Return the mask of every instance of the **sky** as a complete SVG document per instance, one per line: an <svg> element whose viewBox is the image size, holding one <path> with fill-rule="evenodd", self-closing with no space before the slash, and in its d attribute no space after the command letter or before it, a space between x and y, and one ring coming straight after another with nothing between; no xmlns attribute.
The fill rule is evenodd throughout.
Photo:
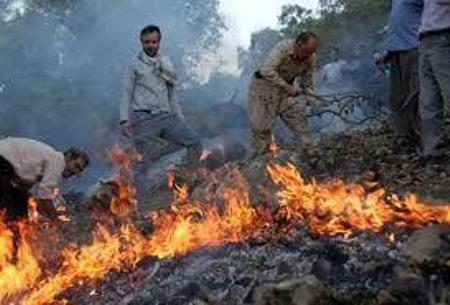
<svg viewBox="0 0 450 305"><path fill-rule="evenodd" d="M278 23L277 17L278 17L281 11L281 7L286 4L298 4L311 9L315 9L319 0L221 0L221 10L225 16L227 24L234 35L232 35L233 39L239 45L243 47L249 47L250 41L251 33L266 27L275 27Z"/></svg>

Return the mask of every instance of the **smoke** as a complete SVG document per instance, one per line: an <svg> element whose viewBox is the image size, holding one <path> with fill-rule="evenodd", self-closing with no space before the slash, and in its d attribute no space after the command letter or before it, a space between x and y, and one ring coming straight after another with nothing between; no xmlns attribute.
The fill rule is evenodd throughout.
<svg viewBox="0 0 450 305"><path fill-rule="evenodd" d="M0 136L21 136L41 140L61 149L71 146L78 146L87 150L93 158L92 166L79 182L83 185L92 185L101 177L107 176L109 165L105 160L104 150L119 141L118 104L123 70L140 49L138 37L141 27L151 23L160 25L163 35L161 52L168 55L174 63L184 89L181 95L182 106L196 128L214 130L203 135L213 137L229 129L241 130L237 137L245 140L247 124L245 109L248 86L254 71L276 42L285 37L279 31L266 29L252 36L252 45L248 51L231 47L232 32L228 32L220 13L218 0L131 0L114 2L103 0L0 0L0 57L7 60L0 61ZM368 49L356 56L338 57L321 64L317 77L318 93L324 94L348 91L373 92L383 98L382 94L385 90L385 81L375 72ZM228 112L233 119L228 121L225 116L214 122L214 117ZM312 126L319 126L321 122L312 121ZM349 46L353 41L346 41Z"/></svg>
<svg viewBox="0 0 450 305"><path fill-rule="evenodd" d="M118 104L123 70L140 49L139 34L141 27L154 23L161 27L163 38L161 52L168 55L173 61L184 88L181 98L184 108L192 108L191 102L205 99L210 93L198 92L197 88L205 86L214 75L239 75L239 70L225 68L238 64L229 62L229 58L236 58L236 54L229 54L234 51L223 47L225 26L218 10L218 1L184 0L134 0L120 1L92 0L68 1L0 0L0 55L3 59L0 64L0 137L11 136L28 137L44 141L62 150L69 146L78 146L87 150L94 159L95 168L91 168L81 181L86 185L94 183L109 167L104 161L104 150L118 140ZM217 54L221 55L222 60L215 61Z"/></svg>

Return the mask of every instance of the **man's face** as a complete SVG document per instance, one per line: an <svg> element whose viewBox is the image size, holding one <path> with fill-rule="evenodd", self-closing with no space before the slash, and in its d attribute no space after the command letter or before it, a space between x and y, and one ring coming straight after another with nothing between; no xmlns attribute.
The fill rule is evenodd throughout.
<svg viewBox="0 0 450 305"><path fill-rule="evenodd" d="M317 39L315 38L310 38L308 41L303 43L297 44L296 53L297 57L302 58L307 58L312 56L316 53L317 49Z"/></svg>
<svg viewBox="0 0 450 305"><path fill-rule="evenodd" d="M68 178L77 175L83 171L86 167L86 163L84 159L80 158L68 158L70 159L66 159L66 165L64 170L63 175L64 178Z"/></svg>
<svg viewBox="0 0 450 305"><path fill-rule="evenodd" d="M145 34L141 37L141 41L144 52L149 56L152 57L156 56L158 52L160 43L160 38L158 32L153 32Z"/></svg>

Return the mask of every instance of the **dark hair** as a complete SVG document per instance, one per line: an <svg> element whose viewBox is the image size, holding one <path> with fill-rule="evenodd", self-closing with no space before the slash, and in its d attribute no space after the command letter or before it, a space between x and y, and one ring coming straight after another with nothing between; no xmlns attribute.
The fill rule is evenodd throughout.
<svg viewBox="0 0 450 305"><path fill-rule="evenodd" d="M151 33L157 32L159 37L159 39L160 41L162 37L161 32L159 27L155 25L149 25L145 27L141 30L140 38L141 36L141 38L145 35Z"/></svg>
<svg viewBox="0 0 450 305"><path fill-rule="evenodd" d="M317 35L315 33L308 31L304 31L306 32L302 32L297 36L296 41L296 43L304 43L308 42L311 38L317 38Z"/></svg>
<svg viewBox="0 0 450 305"><path fill-rule="evenodd" d="M90 159L87 153L86 152L74 147L72 147L67 150L64 153L65 156L72 159L76 159L80 158L84 160L85 161L85 165L88 166L90 162Z"/></svg>

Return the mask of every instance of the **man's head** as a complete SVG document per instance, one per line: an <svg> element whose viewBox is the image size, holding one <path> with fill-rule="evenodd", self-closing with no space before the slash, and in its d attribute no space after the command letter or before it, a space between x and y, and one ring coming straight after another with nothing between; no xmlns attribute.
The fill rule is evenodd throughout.
<svg viewBox="0 0 450 305"><path fill-rule="evenodd" d="M157 55L159 49L161 38L161 32L158 26L153 25L149 25L142 29L140 37L143 49L143 50L148 56L153 57Z"/></svg>
<svg viewBox="0 0 450 305"><path fill-rule="evenodd" d="M295 50L295 55L300 59L312 57L315 52L316 54L317 46L317 36L315 33L311 32L303 32L298 35L296 39Z"/></svg>
<svg viewBox="0 0 450 305"><path fill-rule="evenodd" d="M88 156L85 152L80 150L76 148L71 148L64 152L65 161L66 165L64 170L63 175L64 178L68 178L76 175L82 172L89 164L90 160Z"/></svg>

